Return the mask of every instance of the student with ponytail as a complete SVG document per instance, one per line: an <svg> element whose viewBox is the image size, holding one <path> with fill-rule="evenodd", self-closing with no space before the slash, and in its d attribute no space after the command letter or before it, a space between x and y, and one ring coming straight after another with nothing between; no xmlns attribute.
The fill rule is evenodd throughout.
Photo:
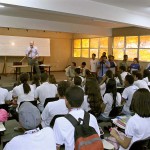
<svg viewBox="0 0 150 150"><path fill-rule="evenodd" d="M13 90L13 94L12 92L13 98L15 98L17 102L17 104L18 106L16 110L18 110L18 108L21 102L26 101L34 101L34 86L30 85L28 82L29 77L27 73L24 73L20 75L20 80L21 84L18 86L16 86Z"/></svg>
<svg viewBox="0 0 150 150"><path fill-rule="evenodd" d="M108 83L106 85L106 91L103 97L103 102L101 106L102 110L102 112L100 116L99 115L98 120L106 121L110 119L109 116L109 114L114 107L116 106L120 106L121 104L121 94L117 92L116 83L115 79L109 79Z"/></svg>

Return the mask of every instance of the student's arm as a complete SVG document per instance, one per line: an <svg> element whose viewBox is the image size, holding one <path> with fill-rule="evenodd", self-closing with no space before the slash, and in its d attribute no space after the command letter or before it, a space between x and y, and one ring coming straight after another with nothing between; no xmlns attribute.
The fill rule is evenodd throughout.
<svg viewBox="0 0 150 150"><path fill-rule="evenodd" d="M127 99L128 99L128 90L125 88L122 94L122 96L121 105L125 104Z"/></svg>
<svg viewBox="0 0 150 150"><path fill-rule="evenodd" d="M110 133L111 135L112 136L116 139L119 144L120 145L124 148L127 149L129 146L131 142L132 138L131 138L124 136L124 139L121 138L116 130L118 129L112 128Z"/></svg>
<svg viewBox="0 0 150 150"><path fill-rule="evenodd" d="M105 63L105 64L107 68L110 68L110 64L107 60Z"/></svg>

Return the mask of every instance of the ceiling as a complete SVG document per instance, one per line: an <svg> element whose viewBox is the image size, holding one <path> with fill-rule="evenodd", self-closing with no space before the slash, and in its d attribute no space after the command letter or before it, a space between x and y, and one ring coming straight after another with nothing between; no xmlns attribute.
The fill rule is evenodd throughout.
<svg viewBox="0 0 150 150"><path fill-rule="evenodd" d="M142 13L146 15L149 15L150 17L150 0L90 0L92 1L106 4L122 8L129 10L134 11L138 13Z"/></svg>
<svg viewBox="0 0 150 150"><path fill-rule="evenodd" d="M0 9L0 18L4 22L0 22L0 27L11 27L33 29L46 30L55 31L77 33L98 34L110 36L112 28L119 28L132 26L136 26L141 27L150 28L150 0L81 0L50 0L29 0L31 1L26 0L22 1L18 0L0 0L0 4L7 6Z"/></svg>

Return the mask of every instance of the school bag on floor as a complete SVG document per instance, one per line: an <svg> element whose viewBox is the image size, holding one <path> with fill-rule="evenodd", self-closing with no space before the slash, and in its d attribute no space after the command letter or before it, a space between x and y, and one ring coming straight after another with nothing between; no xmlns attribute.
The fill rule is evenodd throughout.
<svg viewBox="0 0 150 150"><path fill-rule="evenodd" d="M74 127L75 129L74 135L75 143L75 150L104 150L102 141L101 140L99 136L93 127L89 126L90 114L86 112L85 111L84 117L83 119L79 118L78 122L71 114L68 114L64 117L69 120ZM83 124L80 124L82 120Z"/></svg>

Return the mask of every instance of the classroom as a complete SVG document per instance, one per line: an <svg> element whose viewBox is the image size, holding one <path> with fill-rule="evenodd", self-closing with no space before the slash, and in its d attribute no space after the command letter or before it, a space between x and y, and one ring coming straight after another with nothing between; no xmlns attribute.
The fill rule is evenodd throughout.
<svg viewBox="0 0 150 150"><path fill-rule="evenodd" d="M75 0L51 0L47 1L37 0L26 0L22 1L16 0L0 0L0 103L0 149L9 150L22 150L26 149L39 150L43 149L48 150L63 150L83 149L100 150L106 149L115 150L142 150L142 146L150 150L150 104L149 100L150 94L150 22L149 18L150 8L150 2L146 0ZM74 124L77 120L79 125L85 129L84 125L94 131L95 139L85 133L79 132L80 140L73 137L78 132ZM37 134L42 140L38 141ZM80 143L84 143L81 147ZM92 130L90 133L93 136Z"/></svg>

